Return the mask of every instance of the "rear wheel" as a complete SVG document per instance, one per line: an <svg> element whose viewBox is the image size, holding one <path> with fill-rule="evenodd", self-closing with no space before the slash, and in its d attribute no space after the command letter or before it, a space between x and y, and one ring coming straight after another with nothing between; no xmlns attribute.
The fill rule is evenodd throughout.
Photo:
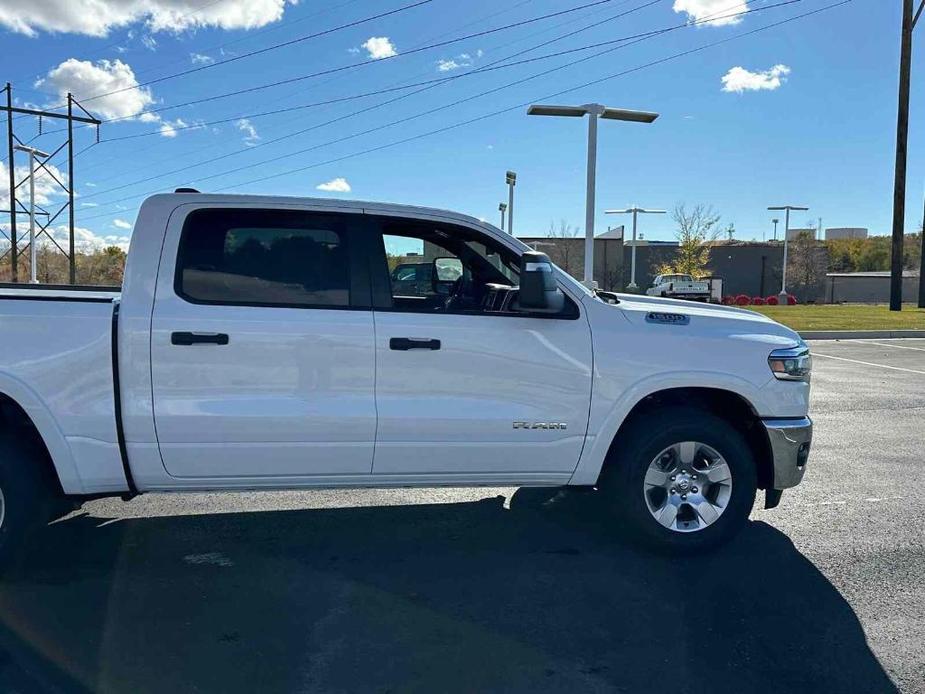
<svg viewBox="0 0 925 694"><path fill-rule="evenodd" d="M753 454L739 431L721 418L692 408L671 408L637 419L630 430L617 443L617 448L601 476L600 487L607 497L611 511L629 526L635 536L651 547L672 551L705 550L727 541L744 526L753 506L757 485L756 465Z"/></svg>
<svg viewBox="0 0 925 694"><path fill-rule="evenodd" d="M16 559L34 532L60 514L65 505L65 500L56 487L56 483L46 471L42 458L44 451L11 431L0 431L0 568L6 567Z"/></svg>

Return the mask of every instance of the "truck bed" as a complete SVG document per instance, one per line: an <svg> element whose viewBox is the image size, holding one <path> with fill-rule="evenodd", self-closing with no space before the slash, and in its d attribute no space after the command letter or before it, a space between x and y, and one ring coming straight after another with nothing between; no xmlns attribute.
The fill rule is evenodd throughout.
<svg viewBox="0 0 925 694"><path fill-rule="evenodd" d="M3 284L0 289L0 390L20 404L36 425L59 465L59 475L66 494L86 493L84 482L93 480L93 491L123 491L126 487L117 435L113 355L114 310L119 294L118 288Z"/></svg>

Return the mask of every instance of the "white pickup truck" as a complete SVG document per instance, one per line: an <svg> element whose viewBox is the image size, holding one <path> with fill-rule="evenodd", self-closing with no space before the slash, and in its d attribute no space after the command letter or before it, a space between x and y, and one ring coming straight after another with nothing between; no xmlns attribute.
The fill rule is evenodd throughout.
<svg viewBox="0 0 925 694"><path fill-rule="evenodd" d="M622 523L649 544L682 551L706 549L728 538L746 522L759 488L769 508L804 476L813 425L807 416L810 373L809 351L795 332L754 312L653 298L590 292L540 254L487 223L451 212L389 204L180 192L149 197L137 218L121 291L5 285L0 294L0 555L9 558L33 530L81 499L166 491L472 485L592 487L605 523ZM435 264L430 285L394 283L387 260L412 252Z"/></svg>
<svg viewBox="0 0 925 694"><path fill-rule="evenodd" d="M660 274L653 279L653 286L646 290L646 294L650 296L707 301L711 298L711 289L708 281L696 281L691 274Z"/></svg>

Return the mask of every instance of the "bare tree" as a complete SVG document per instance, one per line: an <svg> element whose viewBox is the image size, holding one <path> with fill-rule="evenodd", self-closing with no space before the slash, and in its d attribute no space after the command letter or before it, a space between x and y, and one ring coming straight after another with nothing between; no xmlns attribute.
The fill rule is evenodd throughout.
<svg viewBox="0 0 925 694"><path fill-rule="evenodd" d="M817 242L814 233L809 231L802 231L790 243L790 251L788 255L787 272L792 289L804 300L815 300L820 293L828 264L828 253L825 245Z"/></svg>
<svg viewBox="0 0 925 694"><path fill-rule="evenodd" d="M699 204L688 210L684 203L678 203L672 212L672 218L677 226L676 237L679 243L675 258L661 266L660 270L693 275L696 279L708 274L707 266L709 262L711 245L721 233L719 227L720 215L710 206Z"/></svg>
<svg viewBox="0 0 925 694"><path fill-rule="evenodd" d="M549 254L554 263L571 276L578 278L583 274L583 245L570 240L577 238L580 230L577 226L570 225L566 220L561 219L557 228L551 220L546 237L563 240L559 243L555 243L554 247L550 248L553 252Z"/></svg>

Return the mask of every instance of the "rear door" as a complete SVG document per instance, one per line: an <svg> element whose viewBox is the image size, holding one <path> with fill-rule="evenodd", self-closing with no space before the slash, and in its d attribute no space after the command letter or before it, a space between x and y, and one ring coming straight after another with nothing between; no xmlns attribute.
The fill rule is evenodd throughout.
<svg viewBox="0 0 925 694"><path fill-rule="evenodd" d="M152 320L151 351L154 416L159 449L166 469L172 476L198 478L265 478L370 474L376 427L374 392L374 330L366 268L351 251L361 215L346 211L221 206L177 211L170 221L160 265Z"/></svg>
<svg viewBox="0 0 925 694"><path fill-rule="evenodd" d="M373 474L407 474L455 480L561 480L575 469L584 442L590 404L592 363L590 329L578 303L569 299L562 315L543 316L500 310L491 298L492 287L518 284L511 268L519 259L513 252L474 229L428 220L380 217L371 278L374 297L376 330L378 430ZM429 282L411 286L399 279L393 268L410 261L430 265Z"/></svg>

